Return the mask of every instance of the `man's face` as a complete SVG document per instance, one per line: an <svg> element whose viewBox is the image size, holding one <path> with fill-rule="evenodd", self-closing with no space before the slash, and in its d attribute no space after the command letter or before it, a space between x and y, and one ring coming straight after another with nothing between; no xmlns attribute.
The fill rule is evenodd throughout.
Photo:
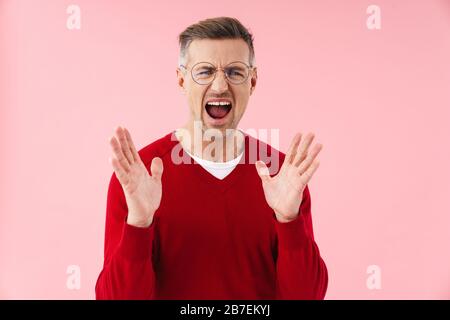
<svg viewBox="0 0 450 320"><path fill-rule="evenodd" d="M224 135L226 129L236 129L238 124L246 109L249 97L253 92L256 84L257 76L256 69L252 70L250 68L248 77L242 84L236 84L230 83L226 78L222 69L218 70L213 81L205 85L199 84L192 79L191 70L194 65L200 62L209 62L217 68L223 68L232 62L239 61L249 65L249 48L245 41L241 39L223 39L217 40L207 39L193 40L188 48L185 64L187 69L181 68L177 69L178 83L187 96L191 115L191 121L202 121L203 130L212 128L220 129ZM229 106L225 105L230 102Z"/></svg>

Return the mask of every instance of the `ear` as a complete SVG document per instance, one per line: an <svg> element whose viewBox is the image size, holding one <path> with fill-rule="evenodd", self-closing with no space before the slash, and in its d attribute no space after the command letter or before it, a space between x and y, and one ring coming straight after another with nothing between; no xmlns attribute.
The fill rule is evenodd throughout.
<svg viewBox="0 0 450 320"><path fill-rule="evenodd" d="M255 67L252 72L251 82L250 95L252 94L255 89L257 81L257 68Z"/></svg>
<svg viewBox="0 0 450 320"><path fill-rule="evenodd" d="M184 75L180 68L178 68L176 69L177 77L177 81L179 86L182 93L183 94L185 94L186 91L184 85Z"/></svg>

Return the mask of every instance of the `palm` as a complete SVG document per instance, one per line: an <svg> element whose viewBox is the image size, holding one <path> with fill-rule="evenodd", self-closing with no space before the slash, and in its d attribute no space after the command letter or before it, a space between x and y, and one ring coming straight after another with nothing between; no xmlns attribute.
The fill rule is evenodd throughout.
<svg viewBox="0 0 450 320"><path fill-rule="evenodd" d="M257 168L260 175L265 196L267 203L274 211L279 222L287 222L295 219L298 215L304 189L319 165L319 162L314 160L322 148L322 144L316 144L312 150L308 153L308 149L314 137L311 133L301 140L301 134L297 134L294 138L288 151L284 162L278 174L274 177L270 177L266 166L261 161L257 162Z"/></svg>
<svg viewBox="0 0 450 320"><path fill-rule="evenodd" d="M128 213L127 222L132 225L145 227L151 224L155 211L159 208L162 195L162 189L161 178L163 170L163 164L161 159L157 157L153 158L150 168L151 176L137 152L128 130L118 127L116 130L117 140L114 136L110 141L114 156L111 160L111 162L118 180L123 188L128 208Z"/></svg>
<svg viewBox="0 0 450 320"><path fill-rule="evenodd" d="M128 173L128 177L127 181L123 186L125 195L129 209L129 211L136 212L143 212L148 213L156 211L159 207L162 195L162 185L160 179L150 176L145 166L141 160L132 164Z"/></svg>
<svg viewBox="0 0 450 320"><path fill-rule="evenodd" d="M281 172L271 179L263 183L263 188L267 203L276 212L285 213L286 218L293 218L297 215L299 207L301 203L303 191L305 186L300 180L300 176L294 174L290 174L291 168L286 168L285 172Z"/></svg>

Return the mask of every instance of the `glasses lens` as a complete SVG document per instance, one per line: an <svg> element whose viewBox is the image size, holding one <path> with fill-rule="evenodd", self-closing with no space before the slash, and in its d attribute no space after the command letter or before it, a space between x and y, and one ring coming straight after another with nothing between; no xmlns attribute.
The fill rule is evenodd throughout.
<svg viewBox="0 0 450 320"><path fill-rule="evenodd" d="M248 77L249 72L248 68L244 63L236 62L225 67L225 73L230 82L237 84L244 82Z"/></svg>
<svg viewBox="0 0 450 320"><path fill-rule="evenodd" d="M215 72L215 68L214 65L207 63L203 62L195 65L192 69L192 76L193 78L197 83L206 84L212 81L214 77Z"/></svg>
<svg viewBox="0 0 450 320"><path fill-rule="evenodd" d="M193 66L191 73L194 81L200 84L207 84L211 83L214 79L216 71L216 67L212 64L207 62L200 62ZM249 75L249 70L246 64L241 62L234 62L224 67L224 72L229 82L235 84L239 84L245 82Z"/></svg>

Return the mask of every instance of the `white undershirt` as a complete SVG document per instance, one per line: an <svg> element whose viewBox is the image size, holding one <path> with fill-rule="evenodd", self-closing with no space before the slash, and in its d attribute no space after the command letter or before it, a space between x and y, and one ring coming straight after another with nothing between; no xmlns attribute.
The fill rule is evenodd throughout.
<svg viewBox="0 0 450 320"><path fill-rule="evenodd" d="M229 161L225 162L215 162L203 159L198 157L191 154L185 149L183 150L188 153L191 158L193 159L207 171L215 177L222 180L233 171L242 158L243 152L235 158Z"/></svg>

